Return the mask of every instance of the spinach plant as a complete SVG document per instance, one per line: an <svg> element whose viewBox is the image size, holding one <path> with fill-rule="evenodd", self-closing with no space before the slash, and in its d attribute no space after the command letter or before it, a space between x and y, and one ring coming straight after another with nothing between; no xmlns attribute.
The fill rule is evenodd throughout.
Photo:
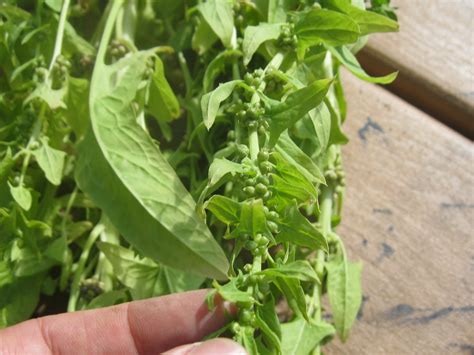
<svg viewBox="0 0 474 355"><path fill-rule="evenodd" d="M212 289L208 298L211 308L216 294L238 306L238 317L212 336L229 336L243 344L250 354L316 354L335 333L345 342L361 303L361 264L349 262L340 236L334 230L340 222L346 180L342 167L341 146L349 141L341 128L347 114L340 74L343 67L361 79L375 83L390 83L397 74L372 78L360 66L354 54L364 46L370 33L395 31L399 28L389 1L373 1L371 5L358 0L209 0L205 1L163 0L111 0L107 2L88 0L0 0L0 327L8 326L48 310L50 305L58 302L69 311L101 307L121 302L206 287Z"/></svg>

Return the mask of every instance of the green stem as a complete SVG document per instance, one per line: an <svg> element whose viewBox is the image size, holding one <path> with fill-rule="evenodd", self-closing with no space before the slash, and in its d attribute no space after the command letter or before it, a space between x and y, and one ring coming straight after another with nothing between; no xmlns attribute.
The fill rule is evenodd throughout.
<svg viewBox="0 0 474 355"><path fill-rule="evenodd" d="M250 156L252 160L256 161L258 156L259 150L259 142L257 129L256 127L254 128L249 130L249 144Z"/></svg>
<svg viewBox="0 0 474 355"><path fill-rule="evenodd" d="M105 27L101 38L96 60L103 65L107 49L108 44L110 40L114 28L114 24L116 20L120 10L123 4L124 0L111 0L112 4L109 15L106 21ZM94 79L94 74L92 79Z"/></svg>
<svg viewBox="0 0 474 355"><path fill-rule="evenodd" d="M318 250L317 253L315 270L321 283L320 284L316 284L313 293L313 305L311 308L314 313L314 318L318 323L322 318L322 287L324 274L325 254L323 250ZM333 194L333 189L330 185L322 189L322 199L320 209L320 214L318 222L321 224L323 234L327 239L331 233L331 226L333 202L332 198ZM313 350L313 355L317 355L321 354L321 349L319 345Z"/></svg>
<svg viewBox="0 0 474 355"><path fill-rule="evenodd" d="M67 15L70 3L70 0L64 0L62 7L58 26L54 49L53 54L49 68L50 72L55 62L57 57L61 54L64 31Z"/></svg>
<svg viewBox="0 0 474 355"><path fill-rule="evenodd" d="M77 302L79 295L79 288L82 278L86 264L88 258L91 250L94 244L104 229L104 224L100 223L95 226L95 227L90 234L85 244L82 252L76 269L74 275L71 287L71 291L67 309L69 313L76 310Z"/></svg>
<svg viewBox="0 0 474 355"><path fill-rule="evenodd" d="M189 100L191 96L192 84L192 79L187 62L182 52L179 52L178 55L179 64L181 69L183 73L185 83L186 91L185 97L188 101Z"/></svg>

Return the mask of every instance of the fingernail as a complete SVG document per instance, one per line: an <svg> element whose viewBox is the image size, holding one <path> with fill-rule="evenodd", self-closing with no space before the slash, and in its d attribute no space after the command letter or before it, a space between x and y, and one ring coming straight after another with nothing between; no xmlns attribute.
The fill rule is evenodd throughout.
<svg viewBox="0 0 474 355"><path fill-rule="evenodd" d="M192 348L187 352L183 354L190 355L210 355L214 354L236 355L247 355L247 353L243 347L237 343L229 339L221 338L217 338L202 343Z"/></svg>
<svg viewBox="0 0 474 355"><path fill-rule="evenodd" d="M197 347L202 343L200 342L195 342L197 343L188 344L180 346L177 347L167 351L161 355L185 355L189 354L192 349Z"/></svg>

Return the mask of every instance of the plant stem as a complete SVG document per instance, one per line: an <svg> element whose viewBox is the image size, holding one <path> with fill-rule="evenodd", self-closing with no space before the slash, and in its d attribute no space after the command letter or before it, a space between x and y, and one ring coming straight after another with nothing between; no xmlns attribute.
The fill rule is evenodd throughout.
<svg viewBox="0 0 474 355"><path fill-rule="evenodd" d="M101 38L96 60L100 62L98 63L104 64L105 55L107 50L108 43L112 34L112 33L116 19L123 4L124 0L111 0L112 4L109 15L106 21L104 30ZM92 82L94 79L94 74L91 80Z"/></svg>
<svg viewBox="0 0 474 355"><path fill-rule="evenodd" d="M313 296L314 311L315 311L314 319L318 322L322 320L322 288L324 273L325 253L321 249L317 251L316 265L315 270L321 283L315 285ZM321 223L323 235L327 238L331 232L331 225L333 201L332 199L333 189L330 185L322 189L322 199L320 208L321 212L319 218L320 225ZM321 349L319 345L313 350L313 355L317 355L321 354Z"/></svg>
<svg viewBox="0 0 474 355"><path fill-rule="evenodd" d="M64 31L67 15L70 3L70 0L64 0L62 7L58 26L54 49L53 54L49 68L50 72L55 62L57 57L61 54Z"/></svg>
<svg viewBox="0 0 474 355"><path fill-rule="evenodd" d="M79 286L82 279L83 274L86 263L90 253L90 251L97 239L104 229L104 225L99 222L91 232L85 244L79 260L77 267L75 271L71 287L71 291L67 309L69 313L76 310L77 302L79 295Z"/></svg>
<svg viewBox="0 0 474 355"><path fill-rule="evenodd" d="M250 156L252 160L256 161L258 156L259 150L259 142L257 129L256 127L254 128L249 130L249 144Z"/></svg>

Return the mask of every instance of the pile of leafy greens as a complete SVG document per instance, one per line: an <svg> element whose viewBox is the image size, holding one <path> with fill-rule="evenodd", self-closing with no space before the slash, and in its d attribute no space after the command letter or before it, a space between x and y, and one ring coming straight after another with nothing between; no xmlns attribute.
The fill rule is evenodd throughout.
<svg viewBox="0 0 474 355"><path fill-rule="evenodd" d="M239 306L237 318L212 336L229 336L243 344L250 354L320 354L322 345L336 334L345 341L361 304L360 264L348 262L342 241L333 228L339 224L344 195L345 178L341 160L341 146L349 141L341 129L347 113L339 73L342 66L363 80L376 83L390 83L396 75L372 78L361 68L354 54L365 44L369 33L396 31L398 27L389 1L373 1L373 5L357 0L223 0L194 1L174 0L0 0L0 328L56 309L72 311L93 308L199 288L210 288L209 307L216 293ZM329 303L321 303L326 293Z"/></svg>

